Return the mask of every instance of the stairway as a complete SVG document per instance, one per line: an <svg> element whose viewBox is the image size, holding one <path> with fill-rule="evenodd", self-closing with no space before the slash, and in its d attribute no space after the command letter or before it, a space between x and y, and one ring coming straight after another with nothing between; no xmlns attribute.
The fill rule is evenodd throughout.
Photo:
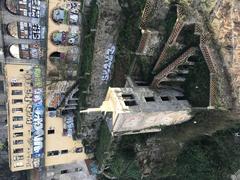
<svg viewBox="0 0 240 180"><path fill-rule="evenodd" d="M178 36L184 26L184 23L181 21L179 21L177 20L169 37L168 40L165 45L163 50L160 55L159 58L156 63L154 67L153 71L157 71L157 70L159 67L160 63L164 61L165 59L166 61L167 56L167 52L169 48L170 48L173 43L175 43Z"/></svg>
<svg viewBox="0 0 240 180"><path fill-rule="evenodd" d="M155 7L156 1L157 0L147 0L145 7L143 11L141 20L140 25L140 29L144 29L145 27L145 25L148 19L149 15L154 9L156 6Z"/></svg>
<svg viewBox="0 0 240 180"><path fill-rule="evenodd" d="M210 72L215 73L216 73L216 70L213 63L211 55L209 49L209 47L201 42L200 45L200 49L206 62Z"/></svg>
<svg viewBox="0 0 240 180"><path fill-rule="evenodd" d="M171 34L168 39L167 44L171 45L171 44L175 43L178 36L184 26L184 23L180 20L177 19L176 23L175 24L171 33Z"/></svg>
<svg viewBox="0 0 240 180"><path fill-rule="evenodd" d="M153 87L159 87L160 83L166 81L170 82L168 81L184 82L185 80L186 79L180 76L189 72L187 69L180 69L179 67L182 65L186 66L186 67L194 65L194 62L188 61L188 58L193 55L194 55L197 49L198 48L191 47L193 48L190 48L186 51L180 56L172 63L169 65L158 74L154 77L152 84ZM174 74L179 76L176 77L171 77L170 74Z"/></svg>
<svg viewBox="0 0 240 180"><path fill-rule="evenodd" d="M150 37L150 32L146 30L144 31L143 31L139 45L136 51L136 54L144 54L144 51L146 44Z"/></svg>

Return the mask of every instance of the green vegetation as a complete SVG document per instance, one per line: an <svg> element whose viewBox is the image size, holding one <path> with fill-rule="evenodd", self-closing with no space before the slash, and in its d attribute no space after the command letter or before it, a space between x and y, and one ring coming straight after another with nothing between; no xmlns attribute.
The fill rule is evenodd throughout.
<svg viewBox="0 0 240 180"><path fill-rule="evenodd" d="M119 180L139 180L141 177L141 170L137 160L136 159L135 146L135 142L140 142L144 139L138 138L142 136L123 136L119 142L114 142L116 146L116 152L112 153L112 155L105 163L110 168L108 168L104 171L105 177L104 175L100 175L99 179L103 180L106 179L106 175L108 177L113 177ZM110 149L107 151L113 151L113 148ZM114 146L113 144L112 147Z"/></svg>
<svg viewBox="0 0 240 180"><path fill-rule="evenodd" d="M141 76L144 81L149 82L153 79L153 76L151 72L152 72L153 66L150 59L148 58L150 57L141 56L137 57L137 58L136 62L140 68L140 72Z"/></svg>
<svg viewBox="0 0 240 180"><path fill-rule="evenodd" d="M193 67L189 69L189 73L186 77L186 81L184 83L182 87L183 87L185 95L189 101L192 106L197 107L207 107L209 104L210 81L210 73L208 69L208 67L205 61L202 56L198 56L196 57L195 58L195 63Z"/></svg>
<svg viewBox="0 0 240 180"><path fill-rule="evenodd" d="M91 78L91 71L93 56L94 48L95 32L92 32L91 29L95 29L97 25L98 15L99 12L96 4L96 0L92 0L91 5L90 12L87 12L85 16L83 14L82 32L83 36L82 49L82 55L80 58L80 64L78 74L79 77L83 77L80 79L79 88L79 103L77 111L77 118L76 127L77 133L78 135L80 130L81 124L81 120L83 119L83 115L80 115L79 111L81 108L85 108L87 107L86 96L87 98L87 93L89 86Z"/></svg>
<svg viewBox="0 0 240 180"><path fill-rule="evenodd" d="M206 107L209 105L210 77L209 71L206 63L201 53L200 53L195 57L190 57L189 60L191 59L196 63L191 68L187 68L190 70L189 74L183 76L187 78L183 85L181 85L184 90L185 95L187 99L188 99L192 106L197 107ZM180 33L178 41L184 46L180 48L175 45L169 47L166 51L166 59L160 64L160 68L154 73L155 75L164 69L173 62L182 54L188 49L191 47L198 47L199 43L199 37L194 35L194 26L186 26ZM169 27L167 25L166 28L170 28L171 24L173 24L172 20L170 20ZM174 12L169 11L169 13L173 13ZM171 31L171 29L168 30Z"/></svg>
<svg viewBox="0 0 240 180"><path fill-rule="evenodd" d="M117 178L115 179L122 180L137 180L141 179L141 175L140 168L136 160L126 158L120 155L116 155L112 160L110 165L110 169L104 172L107 176ZM100 179L106 179L103 175Z"/></svg>
<svg viewBox="0 0 240 180"><path fill-rule="evenodd" d="M141 18L141 14L143 9L145 5L146 0L141 0L137 1L133 0L120 0L120 5L122 5L122 14L124 17L124 22L122 26L121 27L117 44L120 51L121 50L126 51L130 50L131 51L135 51L139 42L141 37L141 33L139 27ZM124 4L126 4L127 2L128 7L125 7Z"/></svg>
<svg viewBox="0 0 240 180"><path fill-rule="evenodd" d="M185 145L182 151L177 160L177 175L178 179L194 180L199 178L204 179L218 180L219 179L228 179L230 175L234 173L239 169L240 161L240 146L234 140L234 133L239 132L240 130L240 125L239 127L217 132L212 136L203 136L196 139L192 141Z"/></svg>
<svg viewBox="0 0 240 180"><path fill-rule="evenodd" d="M180 37L184 37L182 39L182 43L181 41L179 42L183 44L187 47L191 47L193 46L198 47L200 43L200 36L196 36L194 33L195 30L194 25L192 25L184 27L179 35Z"/></svg>
<svg viewBox="0 0 240 180"><path fill-rule="evenodd" d="M115 57L115 67L113 75L113 84L119 86L119 85L123 85L125 82L125 75L128 74L130 66L134 58L134 57L132 53L136 51L137 48L141 38L141 33L139 27L141 18L141 14L143 9L145 5L146 0L119 0L120 4L122 8L122 16L124 17L123 22L120 29L119 36L117 42L117 49Z"/></svg>
<svg viewBox="0 0 240 180"><path fill-rule="evenodd" d="M234 128L232 128L218 131L212 135L201 135L187 141L184 145L179 153L177 153L177 156L173 154L170 156L176 157L174 160L168 159L165 160L159 164L156 161L156 168L154 168L152 174L146 179L151 179L153 180L157 178L166 179L186 180L207 179L215 180L224 179L229 179L230 175L235 173L239 169L240 155L240 147L239 145L240 139L234 136L235 133L240 131L240 126L239 124Z"/></svg>
<svg viewBox="0 0 240 180"><path fill-rule="evenodd" d="M7 151L8 149L8 143L7 139L4 143L0 143L0 152L3 151Z"/></svg>
<svg viewBox="0 0 240 180"><path fill-rule="evenodd" d="M177 10L175 5L172 5L169 10L165 20L163 20L165 21L160 24L163 26L164 26L165 30L166 33L164 37L165 37L165 40L166 42L169 37L171 33L177 19Z"/></svg>
<svg viewBox="0 0 240 180"><path fill-rule="evenodd" d="M166 50L166 59L162 62L161 62L158 70L156 70L158 71L153 73L156 74L157 74L173 62L184 52L183 50L179 50L176 46L177 45L175 45L168 47ZM184 50L186 50L185 48Z"/></svg>
<svg viewBox="0 0 240 180"><path fill-rule="evenodd" d="M101 124L99 129L98 142L96 146L96 151L95 155L99 165L101 166L104 162L108 156L108 152L110 151L111 143L111 134L107 125L106 121L104 119Z"/></svg>
<svg viewBox="0 0 240 180"><path fill-rule="evenodd" d="M166 59L160 64L160 68L159 69L156 73L160 72L161 71L165 68L170 64L176 60L176 58L177 58L182 54L188 49L191 47L198 47L199 43L199 36L194 35L194 26L188 26L183 28L179 35L178 42L183 45L181 48L179 46L173 45L169 47L166 50Z"/></svg>
<svg viewBox="0 0 240 180"><path fill-rule="evenodd" d="M197 112L193 118L189 121L180 125L165 127L161 132L155 133L141 134L122 136L118 142L114 142L116 147L114 153L111 151L111 157L105 162L108 168L103 172L111 177L116 177L119 179L133 179L139 177L142 170L137 157L137 152L145 152L145 155L141 154L141 159L146 161L152 171L149 177L145 178L146 180L165 179L194 180L199 178L204 179L218 180L219 179L227 179L227 176L234 173L239 169L240 155L240 138L234 136L235 133L240 132L240 127L239 118L234 115L224 111L217 111L205 111ZM154 153L153 148L156 149L159 144L159 149L154 157L150 155ZM134 174L134 176L127 176L130 174ZM101 179L105 179L103 176ZM106 152L105 150L101 152Z"/></svg>

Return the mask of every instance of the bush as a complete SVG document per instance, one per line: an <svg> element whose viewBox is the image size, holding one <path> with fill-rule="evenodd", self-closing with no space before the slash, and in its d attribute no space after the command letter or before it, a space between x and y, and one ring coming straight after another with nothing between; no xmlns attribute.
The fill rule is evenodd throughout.
<svg viewBox="0 0 240 180"><path fill-rule="evenodd" d="M80 59L80 63L78 73L79 78L81 76L85 78L81 80L79 84L79 97L78 95L79 102L78 107L76 111L77 117L76 130L77 134L79 134L81 127L81 121L83 120L84 116L79 114L80 108L85 107L87 107L86 97L88 96L82 91L87 91L90 83L91 78L91 70L93 57L94 47L95 33L90 30L96 28L97 24L98 14L99 13L98 8L96 4L96 0L93 0L91 5L91 9L90 11L83 20L83 30L82 34L85 36L83 36L82 51L82 55ZM90 74L90 75L86 75L86 73Z"/></svg>
<svg viewBox="0 0 240 180"><path fill-rule="evenodd" d="M95 155L99 165L101 166L106 159L107 157L107 153L109 152L111 144L111 134L108 128L107 124L105 120L103 120L100 126L98 136L99 138L96 147L96 151Z"/></svg>

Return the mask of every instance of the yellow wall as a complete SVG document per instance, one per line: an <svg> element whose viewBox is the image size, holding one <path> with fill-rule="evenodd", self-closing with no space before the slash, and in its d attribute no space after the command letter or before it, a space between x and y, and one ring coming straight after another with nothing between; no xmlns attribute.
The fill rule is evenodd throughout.
<svg viewBox="0 0 240 180"><path fill-rule="evenodd" d="M47 58L48 56L47 64L48 72L51 70L55 69L54 65L49 61L49 56L54 52L59 51L57 52L67 53L67 51L71 49L74 46L70 46L56 45L51 41L51 36L53 32L60 31L60 32L65 31L70 31L71 25L65 24L63 23L59 24L53 21L52 16L52 14L53 10L59 7L61 7L67 2L64 0L49 0L49 9L48 26L48 41Z"/></svg>
<svg viewBox="0 0 240 180"><path fill-rule="evenodd" d="M16 64L14 65L6 65L5 68L7 84L8 100L8 124L9 134L8 138L9 144L9 161L10 167L12 171L17 171L29 169L33 168L33 160L31 157L32 152L31 137L31 132L32 124L26 124L27 117L27 113L26 109L29 103L24 101L19 104L12 104L12 98L24 99L25 95L25 91L27 86L26 81L26 76L25 75L27 71L33 67L30 65L24 65ZM67 136L63 136L63 120L61 117L57 117L53 118L48 116L47 107L45 112L46 116L44 120L45 122L45 142L44 146L45 154L45 165L47 166L70 163L77 160L83 160L89 158L84 152L84 147L82 153L76 153L75 149L83 146L80 140L74 141L72 137ZM64 5L67 1L63 0L49 0L48 34L46 39L48 39L47 60L47 73L51 70L56 68L49 60L50 54L56 51L60 52L65 53L74 46L68 46L54 45L51 40L51 36L53 32L58 31L70 31L71 26L66 24L59 24L55 23L52 19L52 10L56 8ZM13 148L24 148L23 153L18 153L19 155L23 155L24 159L23 160L15 161L13 159ZM21 87L11 87L10 82L14 79L23 83ZM14 98L11 94L13 89L22 90L24 95L14 95ZM19 121L15 122L12 121L14 115L23 116L23 121ZM60 154L55 156L48 156L48 151L56 151L56 150L60 151ZM23 108L23 112L19 113L12 113L12 108L19 108ZM13 145L13 141L18 139L22 139L24 143L20 145ZM14 132L23 132L23 137L14 138L13 135ZM23 128L17 130L12 128L14 124L23 124ZM55 128L55 134L48 134L48 130L51 128ZM61 154L61 150L68 150L68 153L64 154ZM16 167L16 163L20 164L22 167ZM48 102L48 97L46 97L46 102ZM23 72L19 71L23 68ZM28 81L31 82L32 80Z"/></svg>
<svg viewBox="0 0 240 180"><path fill-rule="evenodd" d="M83 147L80 140L74 142L73 137L63 136L63 118L59 117L49 117L46 110L45 129L45 165L47 166L70 163L77 160L83 160L89 158L84 152L84 148L82 153L76 153L75 150L78 147ZM61 0L49 0L49 7L48 30L48 49L47 56L48 54L47 67L47 71L54 69L54 67L49 60L49 57L51 53L56 51L61 52L66 52L74 46L68 46L54 45L51 40L51 36L53 32L58 31L69 31L72 26L65 24L59 24L55 23L52 19L52 11L56 8L62 6L67 1ZM59 151L64 150L68 150L68 154L61 154L53 156L48 156L48 151L55 151L57 150ZM48 129L55 129L54 134L48 134ZM50 97L46 97L46 101L47 103L49 98ZM47 90L46 94L50 94ZM46 103L46 109L48 108Z"/></svg>
<svg viewBox="0 0 240 180"><path fill-rule="evenodd" d="M26 109L29 104L29 102L24 101L24 98L26 94L26 90L29 86L26 82L26 73L30 68L31 70L31 66L27 65L6 65L5 67L6 79L7 97L8 109L8 129L9 157L9 161L10 169L13 171L17 171L29 169L33 168L32 163L31 155L32 151L32 148L30 143L31 141L31 129L32 125L26 123L27 119L26 114L27 116L27 112ZM22 86L20 87L11 87L11 82L13 81L22 82ZM12 95L12 90L22 90L23 94L21 95ZM13 121L13 116L23 116L23 120L21 121ZM13 137L14 132L23 132L23 137ZM13 104L12 101L14 99L22 99L24 103ZM13 113L11 108L23 108L23 112L17 112ZM17 148L23 148L23 153L13 153L14 149L16 149ZM23 140L23 144L15 145L13 143L14 140ZM14 157L18 155L23 156L23 157L25 159L16 161ZM23 125L23 127L21 128L13 129L13 125L17 125L15 124ZM18 163L21 167L16 167ZM21 72L20 69L24 71Z"/></svg>
<svg viewBox="0 0 240 180"><path fill-rule="evenodd" d="M82 153L77 153L76 154L75 149L79 147L83 147L81 141L74 141L72 137L67 136L63 136L63 118L59 117L55 117L53 118L49 117L47 112L46 111L45 128L45 165L47 166L70 163L77 160L81 160L88 159L88 157L84 152L84 148ZM54 151L56 150L60 151L59 155L53 156L49 156L47 155L49 151ZM48 130L51 129L51 128L55 130L55 134L48 134ZM68 154L61 154L61 150L68 150Z"/></svg>

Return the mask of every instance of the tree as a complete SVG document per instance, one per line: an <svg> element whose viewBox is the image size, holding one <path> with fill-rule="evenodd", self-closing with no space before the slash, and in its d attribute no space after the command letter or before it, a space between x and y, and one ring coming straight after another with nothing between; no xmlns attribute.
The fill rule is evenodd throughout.
<svg viewBox="0 0 240 180"><path fill-rule="evenodd" d="M103 175L108 179L127 180L125 179L132 180L137 180L141 179L141 173L140 168L136 160L126 159L120 155L116 155L116 156L111 162L109 167L108 172L104 172Z"/></svg>

